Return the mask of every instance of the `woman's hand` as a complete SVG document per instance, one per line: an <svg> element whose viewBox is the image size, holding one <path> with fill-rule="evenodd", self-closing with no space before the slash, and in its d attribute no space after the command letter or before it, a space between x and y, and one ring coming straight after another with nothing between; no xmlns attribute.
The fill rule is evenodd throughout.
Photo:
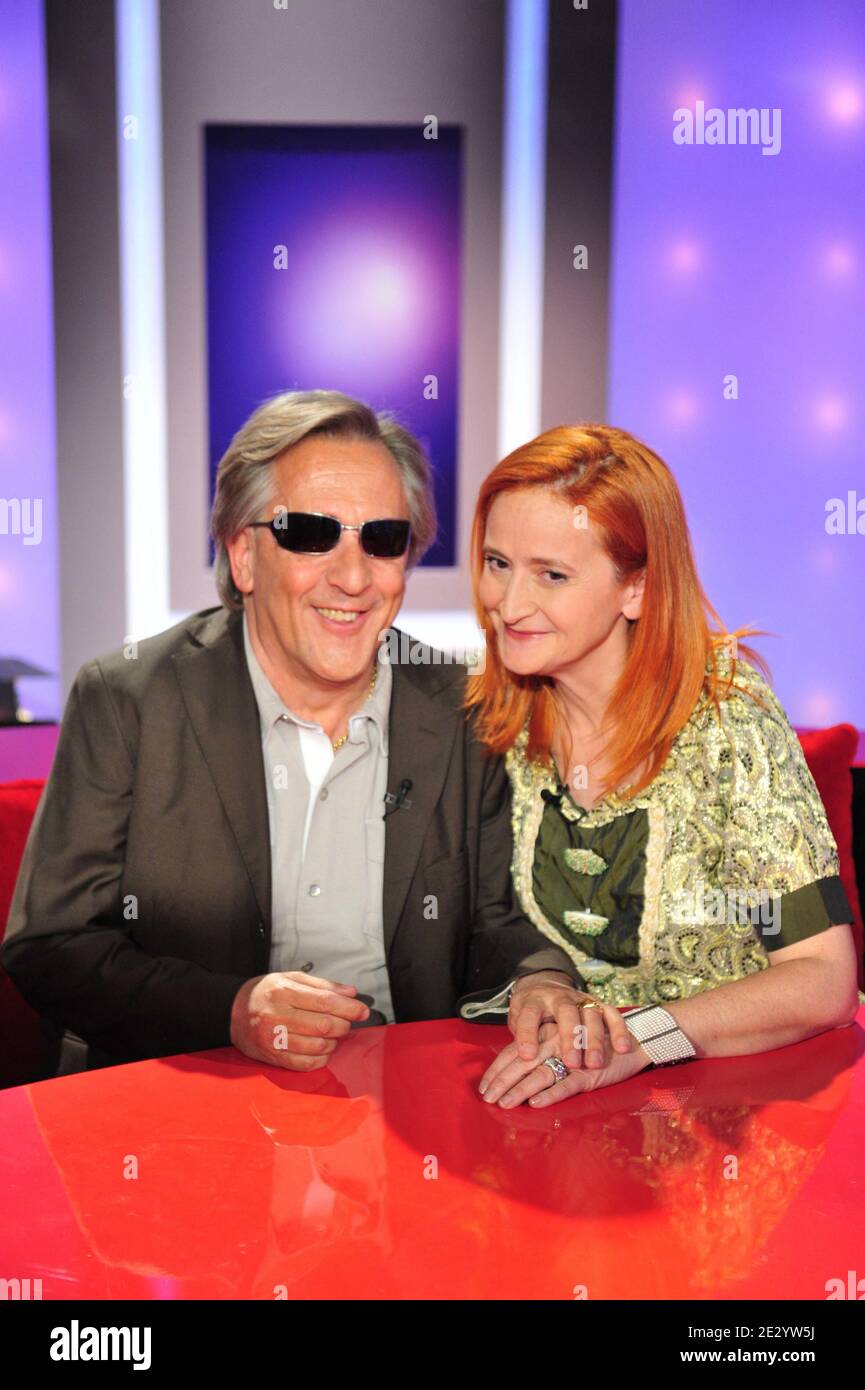
<svg viewBox="0 0 865 1390"><path fill-rule="evenodd" d="M515 1039L515 1055L534 1065L543 1059L538 1057L539 1029L549 1022L554 1022L566 1049L560 1054L566 1066L579 1069L584 1064L591 1069L603 1067L607 1037L615 1052L626 1054L632 1052L633 1040L618 1009L593 1001L590 994L577 990L567 975L558 971L542 971L520 978L513 989L507 1023ZM581 1006L590 1003L594 1006L587 1008Z"/></svg>
<svg viewBox="0 0 865 1390"><path fill-rule="evenodd" d="M528 1100L533 1108L542 1108L582 1092L595 1090L630 1079L648 1066L651 1060L636 1041L633 1050L626 1054L613 1052L606 1038L606 1051L602 1068L589 1070L574 1068L563 1081L557 1081L553 1071L543 1063L549 1057L565 1058L558 1029L554 1022L541 1026L539 1052L533 1061L525 1061L519 1055L517 1042L512 1042L502 1050L484 1074L478 1088L486 1103L498 1103L501 1108L511 1108Z"/></svg>

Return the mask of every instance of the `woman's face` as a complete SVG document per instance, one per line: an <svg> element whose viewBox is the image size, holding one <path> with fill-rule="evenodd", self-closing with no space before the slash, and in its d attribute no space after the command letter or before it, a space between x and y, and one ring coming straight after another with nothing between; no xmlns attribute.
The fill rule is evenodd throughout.
<svg viewBox="0 0 865 1390"><path fill-rule="evenodd" d="M575 508L547 488L535 487L501 493L492 504L487 523L479 598L492 623L504 666L518 675L558 676L583 663L599 672L622 661L627 647L628 619L640 617L642 580L618 582L614 566L585 518L585 509Z"/></svg>

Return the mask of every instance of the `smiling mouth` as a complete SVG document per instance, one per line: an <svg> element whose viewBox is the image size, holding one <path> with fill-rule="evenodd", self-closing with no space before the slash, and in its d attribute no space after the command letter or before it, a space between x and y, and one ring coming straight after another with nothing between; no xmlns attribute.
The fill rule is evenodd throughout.
<svg viewBox="0 0 865 1390"><path fill-rule="evenodd" d="M507 635L519 638L549 635L549 630L520 630L505 624L504 627Z"/></svg>
<svg viewBox="0 0 865 1390"><path fill-rule="evenodd" d="M367 610L343 610L316 606L314 610L329 620L341 623L345 625L350 625L364 616Z"/></svg>

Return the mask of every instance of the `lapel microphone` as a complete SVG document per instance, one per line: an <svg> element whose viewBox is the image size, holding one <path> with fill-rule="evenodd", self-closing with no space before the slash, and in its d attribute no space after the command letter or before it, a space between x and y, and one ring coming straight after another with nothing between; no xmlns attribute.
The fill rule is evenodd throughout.
<svg viewBox="0 0 865 1390"><path fill-rule="evenodd" d="M413 802L407 799L407 793L413 788L413 781L407 778L402 780L397 793L387 792L383 798L387 808L384 813L384 818L400 809L409 809Z"/></svg>

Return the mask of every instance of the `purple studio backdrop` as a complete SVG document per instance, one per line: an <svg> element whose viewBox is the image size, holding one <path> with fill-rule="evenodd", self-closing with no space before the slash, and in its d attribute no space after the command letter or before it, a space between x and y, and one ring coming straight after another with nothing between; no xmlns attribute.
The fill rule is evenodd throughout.
<svg viewBox="0 0 865 1390"><path fill-rule="evenodd" d="M422 127L207 125L205 129L209 412L211 488L218 460L248 414L267 397L290 389L337 389L393 414L425 445L435 472L439 535L424 563L446 567L455 563L457 439L460 316L461 134L457 127L439 127L435 139L425 139Z"/></svg>
<svg viewBox="0 0 865 1390"><path fill-rule="evenodd" d="M798 726L822 726L846 720L865 730L865 462L863 452L865 385L865 13L860 0L836 0L818 12L809 0L721 5L690 0L621 0L619 11L608 421L642 438L668 462L683 492L700 573L712 601L729 627L752 623L777 635L754 641L770 664L777 694ZM762 143L699 143L701 113L741 108L762 112ZM693 143L676 143L674 114L687 110L694 116Z"/></svg>

